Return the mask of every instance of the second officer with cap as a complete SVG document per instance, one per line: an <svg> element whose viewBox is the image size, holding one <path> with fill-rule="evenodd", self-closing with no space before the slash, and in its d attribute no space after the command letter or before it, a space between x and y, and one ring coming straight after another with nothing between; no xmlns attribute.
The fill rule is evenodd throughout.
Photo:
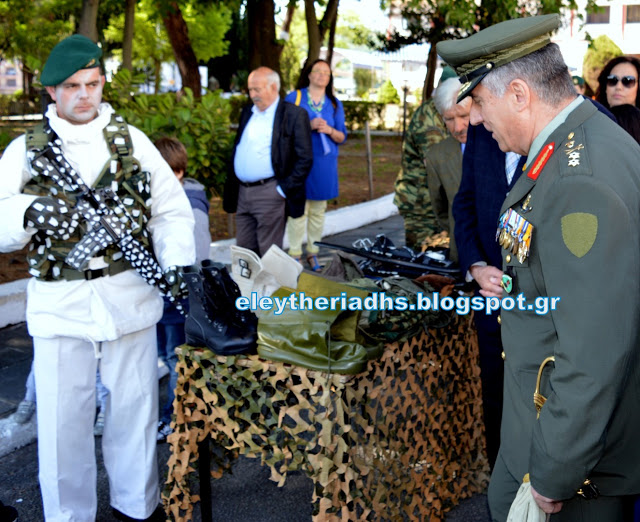
<svg viewBox="0 0 640 522"><path fill-rule="evenodd" d="M472 96L470 124L483 124L497 141L501 150L528 155L529 163L504 202L496 233L503 250L504 295L526 297L525 309L502 310L502 333L505 355L504 403L500 449L488 493L493 520L504 521L524 475L529 472L535 501L554 521L629 521L633 495L640 492L640 445L635 441L640 430L640 320L640 170L640 148L626 133L576 93L559 48L549 40L560 23L557 14L505 21L464 39L438 43L438 54L457 71L463 84L459 97ZM547 399L538 417L533 398L539 368L546 359L550 362L542 369L540 391Z"/></svg>

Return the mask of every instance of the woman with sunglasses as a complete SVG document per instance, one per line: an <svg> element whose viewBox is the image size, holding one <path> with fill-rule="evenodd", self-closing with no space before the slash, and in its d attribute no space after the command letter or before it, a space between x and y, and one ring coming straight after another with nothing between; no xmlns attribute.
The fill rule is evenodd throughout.
<svg viewBox="0 0 640 522"><path fill-rule="evenodd" d="M596 100L608 108L619 105L630 104L640 108L640 93L638 89L638 80L640 76L640 60L634 57L628 56L619 56L609 61L602 70L598 78L598 88L596 96Z"/></svg>
<svg viewBox="0 0 640 522"><path fill-rule="evenodd" d="M312 131L313 165L306 181L306 202L304 215L299 218L289 218L287 225L289 244L289 255L302 263L302 244L305 228L307 233L307 261L312 271L321 271L317 255L320 248L313 243L321 239L328 200L338 197L338 146L346 141L347 133L343 106L333 93L333 76L329 65L326 61L319 59L311 64L307 74L303 73L300 83L301 88L288 94L285 100L304 108L308 112Z"/></svg>

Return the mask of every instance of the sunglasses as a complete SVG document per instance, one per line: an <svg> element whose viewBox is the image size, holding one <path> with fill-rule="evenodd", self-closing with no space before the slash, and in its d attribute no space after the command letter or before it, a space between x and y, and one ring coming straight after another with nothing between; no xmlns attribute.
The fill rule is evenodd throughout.
<svg viewBox="0 0 640 522"><path fill-rule="evenodd" d="M607 85L613 87L617 85L619 80L625 88L629 88L633 87L636 83L636 78L632 76L624 76L621 78L619 78L615 75L609 75L607 78Z"/></svg>

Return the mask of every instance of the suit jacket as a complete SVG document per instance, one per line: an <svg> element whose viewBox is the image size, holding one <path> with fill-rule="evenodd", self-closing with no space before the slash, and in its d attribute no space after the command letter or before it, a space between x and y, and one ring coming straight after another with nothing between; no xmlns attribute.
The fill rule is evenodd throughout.
<svg viewBox="0 0 640 522"><path fill-rule="evenodd" d="M452 205L460 184L462 173L462 157L461 144L454 137L450 136L442 141L431 146L429 152L424 161L427 174L427 182L434 213L440 226L450 234L450 255L454 262L458 260L454 231L454 218L452 214Z"/></svg>
<svg viewBox="0 0 640 522"><path fill-rule="evenodd" d="M469 126L466 145L463 157L462 176L459 189L454 200L452 210L455 226L455 236L459 254L459 262L462 273L466 274L473 263L484 261L490 266L501 267L502 260L499 246L496 240L496 230L501 206L507 193L518 180L527 157L521 158L511 182L508 186L505 171L505 153L500 150L497 143L483 125L478 126Z"/></svg>
<svg viewBox="0 0 640 522"><path fill-rule="evenodd" d="M307 112L302 108L281 99L275 113L271 149L271 159L274 172L279 185L286 196L286 206L288 215L295 218L303 215L306 200L305 191L305 182L313 162L310 124ZM234 160L237 147L243 132L252 114L252 104L248 104L242 111L224 189L223 202L224 210L229 213L236 213L237 207L239 184L234 169Z"/></svg>
<svg viewBox="0 0 640 522"><path fill-rule="evenodd" d="M529 471L532 485L543 495L555 499L570 499L586 478L590 478L604 496L632 495L640 492L640 444L636 441L640 428L640 264L637 257L640 250L640 148L633 138L584 100L549 137L537 158L532 159L503 204L501 213L511 208L533 225L529 255L522 260L503 249L503 271L512 277L511 297L524 296L528 310L502 310L502 338L506 357L501 456L513 477L521 477ZM537 420L532 398L539 366L550 355L556 360L544 368L540 391L547 399ZM561 297L555 308L543 311L543 297ZM554 149L541 171L538 159L552 142Z"/></svg>

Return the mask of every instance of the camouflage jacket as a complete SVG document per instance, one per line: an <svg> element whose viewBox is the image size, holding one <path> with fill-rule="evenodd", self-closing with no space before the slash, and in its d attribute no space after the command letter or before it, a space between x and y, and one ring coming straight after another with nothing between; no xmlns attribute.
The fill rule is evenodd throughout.
<svg viewBox="0 0 640 522"><path fill-rule="evenodd" d="M433 99L429 99L417 108L408 127L403 144L402 161L402 169L395 183L395 192L394 203L399 209L402 214L415 212L420 213L424 212L423 198L428 196L428 191L425 165L424 161L429 147L445 139L449 134L441 117L436 110Z"/></svg>

